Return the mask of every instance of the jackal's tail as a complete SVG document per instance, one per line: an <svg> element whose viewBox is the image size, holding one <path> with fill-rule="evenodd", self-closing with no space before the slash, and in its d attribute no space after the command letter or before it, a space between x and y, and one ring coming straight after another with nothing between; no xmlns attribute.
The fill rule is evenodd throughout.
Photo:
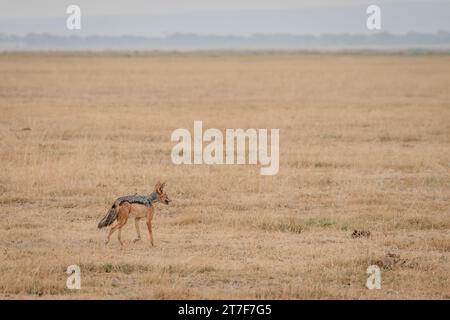
<svg viewBox="0 0 450 320"><path fill-rule="evenodd" d="M117 212L114 204L109 210L99 223L98 226L99 229L106 227L110 225L116 220L117 216Z"/></svg>

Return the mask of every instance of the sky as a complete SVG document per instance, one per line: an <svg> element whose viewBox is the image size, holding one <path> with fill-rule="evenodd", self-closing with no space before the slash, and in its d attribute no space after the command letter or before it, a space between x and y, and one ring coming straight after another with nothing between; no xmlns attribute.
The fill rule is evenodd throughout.
<svg viewBox="0 0 450 320"><path fill-rule="evenodd" d="M390 3L408 3L409 0L381 0L376 1L372 0L113 0L115 1L107 0L0 0L0 19L28 18L45 17L55 17L63 14L68 5L73 4L80 6L86 15L157 15L164 14L185 13L195 11L222 11L286 9L308 7L317 7L324 8L332 6L363 5ZM431 2L426 0L416 1L417 2Z"/></svg>
<svg viewBox="0 0 450 320"><path fill-rule="evenodd" d="M378 4L382 9L382 31L394 33L405 33L411 31L431 33L441 30L450 31L450 0L316 0L312 1L300 0L113 0L0 0L0 33L13 34L26 34L31 32L57 34L100 35L119 35L162 36L173 33L221 34L246 35L257 33L319 34L328 33L367 33L365 23L367 16L365 10L370 4ZM66 9L70 4L77 4L82 10L82 30L68 32L65 27Z"/></svg>

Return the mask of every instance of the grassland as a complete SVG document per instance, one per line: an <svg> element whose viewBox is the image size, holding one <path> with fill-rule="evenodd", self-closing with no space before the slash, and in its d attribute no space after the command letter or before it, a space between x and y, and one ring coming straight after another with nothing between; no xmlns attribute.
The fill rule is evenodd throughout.
<svg viewBox="0 0 450 320"><path fill-rule="evenodd" d="M259 55L219 54L52 54L0 54L0 299L42 298L163 299L169 298L402 299L450 299L450 56L277 54ZM193 120L202 120L205 127L226 128L280 128L280 172L274 176L260 176L258 167L246 165L223 166L174 166L170 159L172 130L184 127L192 130ZM158 206L154 220L155 247L151 247L145 233L142 242L134 244L135 230L131 220L123 230L124 248L114 239L105 247L106 233L95 226L117 195L150 193L156 179L167 180L167 192L173 200L170 206ZM382 290L366 290L366 268L375 262L382 267ZM73 264L81 266L82 290L73 292L65 288L67 266ZM370 237L351 238L354 229L370 231Z"/></svg>

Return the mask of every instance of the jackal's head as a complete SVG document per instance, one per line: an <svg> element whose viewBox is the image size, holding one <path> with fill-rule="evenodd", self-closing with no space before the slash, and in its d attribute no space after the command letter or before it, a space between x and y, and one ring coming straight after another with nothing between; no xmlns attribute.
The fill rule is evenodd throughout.
<svg viewBox="0 0 450 320"><path fill-rule="evenodd" d="M168 196L166 192L164 191L165 183L161 183L158 181L155 186L154 191L155 192L156 192L159 202L168 205L171 201Z"/></svg>

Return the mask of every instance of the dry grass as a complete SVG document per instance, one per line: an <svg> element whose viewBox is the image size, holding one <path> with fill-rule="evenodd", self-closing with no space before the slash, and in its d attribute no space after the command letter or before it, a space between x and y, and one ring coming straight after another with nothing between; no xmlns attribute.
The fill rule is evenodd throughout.
<svg viewBox="0 0 450 320"><path fill-rule="evenodd" d="M318 298L450 299L450 239L450 56L265 55L118 55L4 54L0 56L0 262L0 297L5 298ZM170 132L183 126L192 130L193 120L202 120L205 128L280 128L280 173L275 176L261 176L256 166L173 166L170 160ZM104 245L105 232L95 229L98 221L118 195L150 192L156 179L168 180L167 192L174 200L171 206L158 208L154 222L155 248L147 240L133 245L134 225L128 222L123 235L127 245L121 249L115 237L108 247ZM373 261L382 261L387 254L399 255L398 262L382 271L382 290L366 290L366 267ZM81 265L82 291L65 290L66 268L72 264ZM353 229L369 230L371 237L351 238Z"/></svg>

